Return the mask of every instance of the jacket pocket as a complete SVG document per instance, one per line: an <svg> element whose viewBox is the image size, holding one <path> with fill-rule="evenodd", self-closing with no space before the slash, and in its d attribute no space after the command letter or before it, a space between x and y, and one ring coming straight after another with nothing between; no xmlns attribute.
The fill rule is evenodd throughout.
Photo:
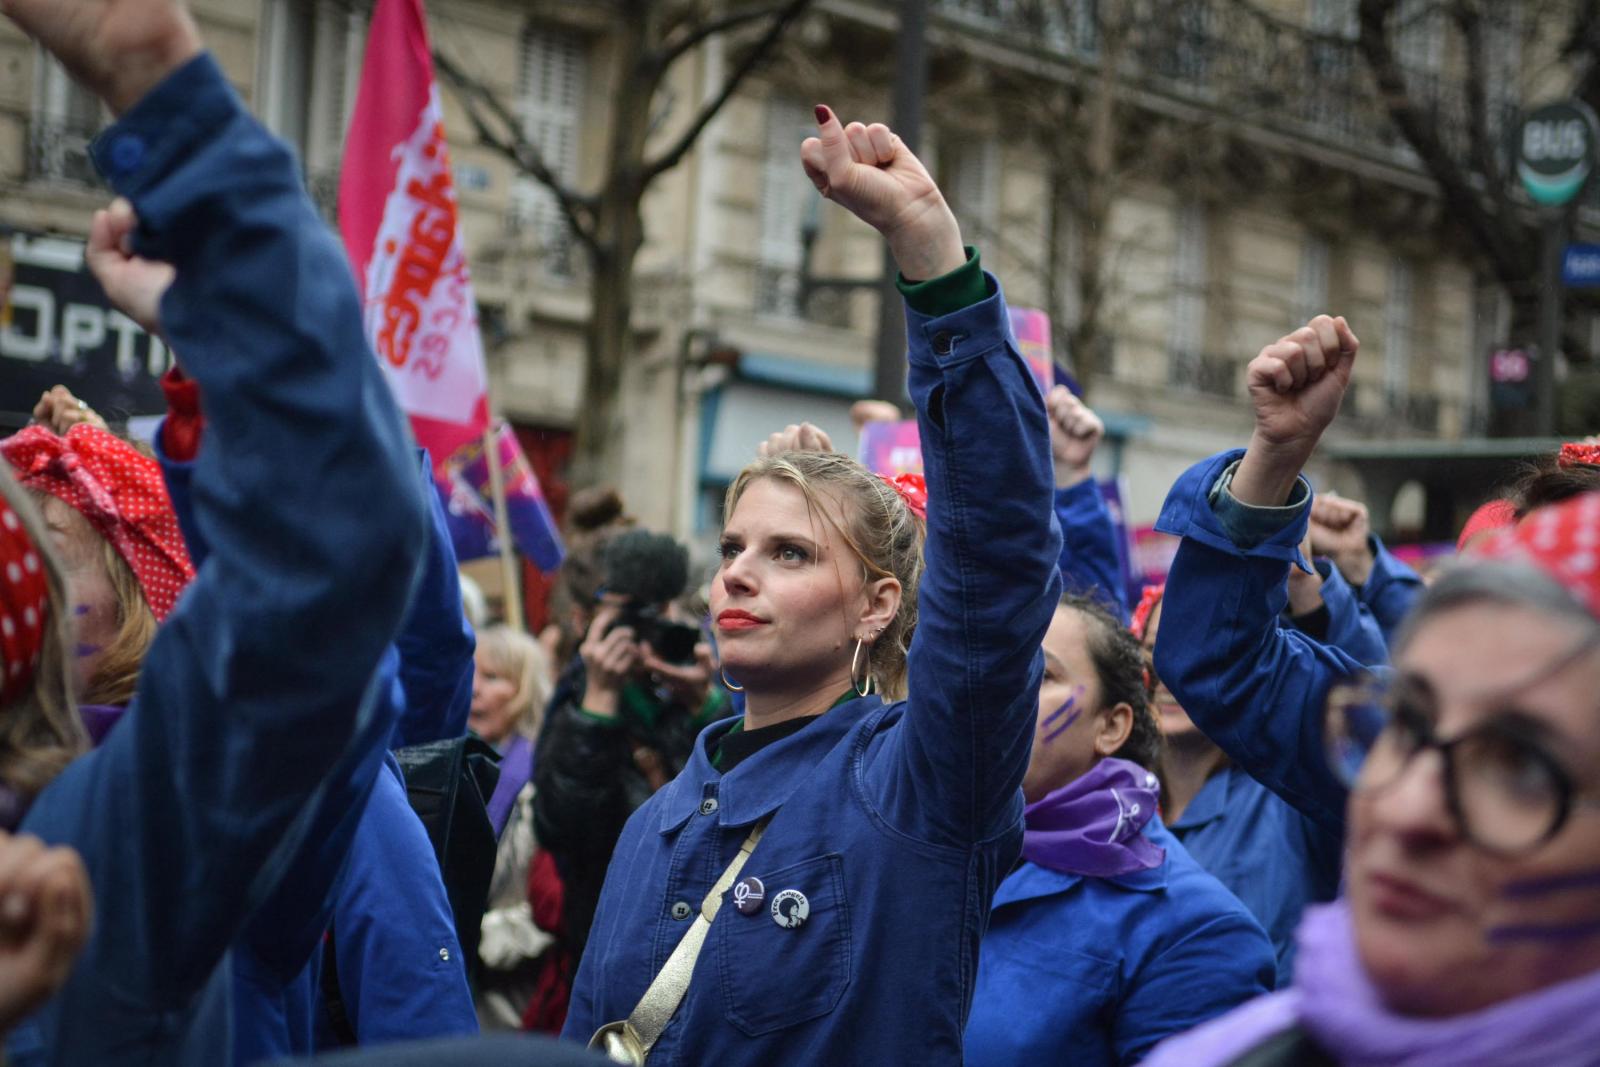
<svg viewBox="0 0 1600 1067"><path fill-rule="evenodd" d="M745 875L760 878L766 894L760 907L748 915L734 905L732 889L725 895L713 929L718 977L728 1020L748 1036L766 1034L826 1015L837 1006L850 982L852 953L850 916L845 895L841 856L830 854L774 870L745 869ZM804 922L793 925L796 914L804 913Z"/></svg>

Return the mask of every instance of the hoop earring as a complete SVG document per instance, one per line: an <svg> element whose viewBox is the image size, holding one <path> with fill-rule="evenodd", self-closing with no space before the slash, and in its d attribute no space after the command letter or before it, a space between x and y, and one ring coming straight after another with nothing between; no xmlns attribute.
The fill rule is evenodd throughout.
<svg viewBox="0 0 1600 1067"><path fill-rule="evenodd" d="M866 665L865 680L861 683L856 682L857 672L857 666L864 643L862 639L858 638L852 657L850 676L853 691L860 697L865 697L871 694L875 688L875 681L870 672L870 646Z"/></svg>
<svg viewBox="0 0 1600 1067"><path fill-rule="evenodd" d="M729 680L724 669L719 671L720 676L725 687L732 692L744 692L744 687L736 685Z"/></svg>

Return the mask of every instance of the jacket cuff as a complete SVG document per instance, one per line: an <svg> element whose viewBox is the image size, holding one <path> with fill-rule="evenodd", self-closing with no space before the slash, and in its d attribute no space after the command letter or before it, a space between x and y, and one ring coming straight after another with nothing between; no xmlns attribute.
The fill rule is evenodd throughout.
<svg viewBox="0 0 1600 1067"><path fill-rule="evenodd" d="M1303 476L1298 478L1288 506L1260 508L1240 503L1227 488L1245 450L1237 449L1214 456L1190 468L1176 481L1164 504L1155 528L1160 532L1191 539L1233 556L1270 558L1297 564L1309 572L1310 566L1298 551L1309 521L1311 490Z"/></svg>
<svg viewBox="0 0 1600 1067"><path fill-rule="evenodd" d="M977 250L971 245L964 247L968 258L963 265L937 278L921 281L911 281L897 274L897 287L908 304L920 313L935 317L956 312L984 300L989 294Z"/></svg>

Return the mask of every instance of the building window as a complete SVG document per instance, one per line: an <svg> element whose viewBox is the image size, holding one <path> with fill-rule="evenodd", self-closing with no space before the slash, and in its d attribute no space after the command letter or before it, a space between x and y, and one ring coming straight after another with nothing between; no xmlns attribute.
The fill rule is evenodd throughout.
<svg viewBox="0 0 1600 1067"><path fill-rule="evenodd" d="M529 24L522 37L516 93L516 109L526 141L538 150L547 168L562 183L570 187L578 180L583 97L588 71L588 44L581 35L557 28ZM508 224L512 231L533 236L541 251L546 271L557 277L572 277L577 271L575 238L554 194L547 186L528 175L519 174L513 179Z"/></svg>
<svg viewBox="0 0 1600 1067"><path fill-rule="evenodd" d="M263 49L258 88L260 114L267 127L294 146L300 155L308 188L324 214L331 218L336 210L338 183L347 129L359 85L368 18L347 4L329 0L266 0L262 29Z"/></svg>
<svg viewBox="0 0 1600 1067"><path fill-rule="evenodd" d="M799 316L799 271L803 255L802 227L816 194L798 161L798 147L815 130L809 107L791 97L776 96L769 99L766 110L766 131L759 203L760 232L756 281L755 306L758 312L789 317Z"/></svg>
<svg viewBox="0 0 1600 1067"><path fill-rule="evenodd" d="M1357 90L1354 84L1357 61L1355 42L1359 34L1357 0L1313 0L1310 10L1310 28L1313 35L1309 53L1311 72L1300 106L1304 108L1306 120L1324 129L1350 137L1356 133L1356 113L1352 103Z"/></svg>
<svg viewBox="0 0 1600 1067"><path fill-rule="evenodd" d="M88 150L88 145L105 121L99 99L69 77L64 68L41 48L35 47L36 76L34 102L29 131L29 176L34 179L97 186L100 182Z"/></svg>
<svg viewBox="0 0 1600 1067"><path fill-rule="evenodd" d="M1308 234L1301 248L1296 284L1294 313L1290 329L1298 328L1317 315L1326 313L1329 306L1329 272L1330 250L1328 239L1317 234Z"/></svg>
<svg viewBox="0 0 1600 1067"><path fill-rule="evenodd" d="M945 175L941 186L969 241L989 240L998 229L1000 154L998 140L993 136L974 137L953 135L941 137L941 144L951 146L949 165L943 168Z"/></svg>
<svg viewBox="0 0 1600 1067"><path fill-rule="evenodd" d="M1444 60L1445 14L1436 0L1401 0L1397 14L1396 33L1397 55L1413 93L1431 104L1436 104L1439 99Z"/></svg>
<svg viewBox="0 0 1600 1067"><path fill-rule="evenodd" d="M1403 408L1410 393L1415 280L1413 266L1404 258L1396 257L1391 260L1388 276L1384 329L1384 386L1387 405L1392 409Z"/></svg>
<svg viewBox="0 0 1600 1067"><path fill-rule="evenodd" d="M1208 262L1208 221L1206 208L1198 202L1188 201L1178 207L1176 217L1176 245L1173 263L1171 314L1168 345L1172 376L1176 384L1198 388L1206 333Z"/></svg>

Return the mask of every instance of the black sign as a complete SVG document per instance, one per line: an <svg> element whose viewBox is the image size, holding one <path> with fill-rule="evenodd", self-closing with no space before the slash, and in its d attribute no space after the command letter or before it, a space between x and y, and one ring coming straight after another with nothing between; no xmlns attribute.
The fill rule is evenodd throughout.
<svg viewBox="0 0 1600 1067"><path fill-rule="evenodd" d="M7 324L0 331L0 419L0 434L25 424L42 392L62 383L112 423L132 416L161 414L165 407L158 380L172 361L167 347L112 307L101 288L83 264L83 243L69 238L19 233L9 237L14 273Z"/></svg>
<svg viewBox="0 0 1600 1067"><path fill-rule="evenodd" d="M1545 105L1526 114L1516 129L1513 146L1518 177L1531 198L1540 205L1557 206L1569 203L1581 193L1593 169L1597 142L1600 138L1594 113L1582 102L1574 100Z"/></svg>

